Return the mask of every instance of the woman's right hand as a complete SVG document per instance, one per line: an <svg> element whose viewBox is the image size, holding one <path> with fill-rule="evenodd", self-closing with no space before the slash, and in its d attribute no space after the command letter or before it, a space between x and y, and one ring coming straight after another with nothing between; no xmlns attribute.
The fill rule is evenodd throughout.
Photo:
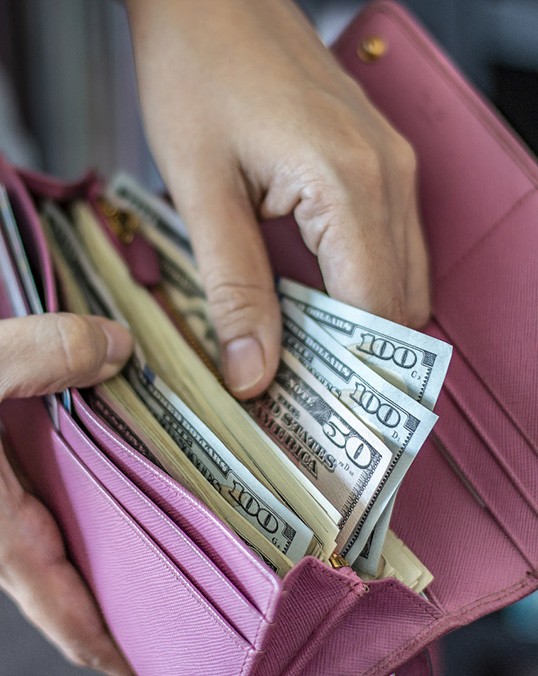
<svg viewBox="0 0 538 676"><path fill-rule="evenodd" d="M131 670L109 634L94 599L77 571L67 559L60 531L44 505L23 488L19 477L9 462L0 442L0 586L17 604L25 616L72 662L115 675L132 674ZM0 399L28 397L60 391L70 386L90 386L111 377L119 371L131 353L133 345L129 332L117 323L102 318L60 314L47 314L40 316L0 320Z"/></svg>

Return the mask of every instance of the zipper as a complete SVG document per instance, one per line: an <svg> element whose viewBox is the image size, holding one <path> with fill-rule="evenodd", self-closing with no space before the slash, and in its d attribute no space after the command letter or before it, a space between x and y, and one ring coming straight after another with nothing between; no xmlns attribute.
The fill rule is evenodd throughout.
<svg viewBox="0 0 538 676"><path fill-rule="evenodd" d="M115 205L111 200L101 195L97 199L97 206L102 214L106 219L111 229L124 245L128 245L132 244L140 229L140 221L138 216L133 212Z"/></svg>
<svg viewBox="0 0 538 676"><path fill-rule="evenodd" d="M111 243L130 269L131 275L138 283L147 288L160 284L161 280L159 256L151 244L143 235L140 217L128 209L120 207L112 200L100 194L89 199L105 230Z"/></svg>

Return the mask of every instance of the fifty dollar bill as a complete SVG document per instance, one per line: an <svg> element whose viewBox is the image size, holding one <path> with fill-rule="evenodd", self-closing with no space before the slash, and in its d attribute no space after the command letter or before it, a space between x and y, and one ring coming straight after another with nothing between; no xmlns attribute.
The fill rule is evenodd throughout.
<svg viewBox="0 0 538 676"><path fill-rule="evenodd" d="M392 453L391 461L376 493L364 511L355 531L342 552L352 562L358 557L381 514L436 421L437 416L381 377L342 346L318 324L291 302L283 298L282 302L283 322L283 344L302 364L358 417L381 437Z"/></svg>

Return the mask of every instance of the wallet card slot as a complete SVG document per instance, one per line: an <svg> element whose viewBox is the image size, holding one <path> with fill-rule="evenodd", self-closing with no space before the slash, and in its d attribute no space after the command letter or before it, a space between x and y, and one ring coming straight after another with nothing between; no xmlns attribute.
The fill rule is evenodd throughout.
<svg viewBox="0 0 538 676"><path fill-rule="evenodd" d="M529 501L527 493L519 490L512 477L503 464L498 461L498 451L485 443L447 391L438 401L440 421L435 433L442 445L437 448L444 455L448 455L464 475L476 494L503 531L527 562L530 569L534 568L538 559L538 540L536 536L537 515L535 506Z"/></svg>
<svg viewBox="0 0 538 676"><path fill-rule="evenodd" d="M91 409L75 390L73 397L75 411L97 445L113 463L195 543L230 581L234 586L268 621L272 621L275 604L281 589L281 582L212 512L189 493L185 488L132 448L113 431L109 429Z"/></svg>
<svg viewBox="0 0 538 676"><path fill-rule="evenodd" d="M443 612L454 612L474 605L480 599L491 599L491 611L497 591L508 589L526 577L529 569L528 555L514 544L511 521L503 527L496 509L490 509L491 495L505 489L506 476L501 472L501 484L496 483L497 475L484 475L483 482L489 490L485 495L481 484L476 484L472 468L462 467L461 456L475 455L475 463L481 459L489 461L487 454L457 411L450 407L450 399L443 393L437 403L446 425L454 433L449 439L437 429L435 433L443 446L430 437L426 442L410 468L399 489L391 524L394 531L410 548L433 574L434 579L428 588L427 595ZM508 515L519 514L519 502L512 504L510 492L507 497ZM522 505L521 518L527 520L527 527L531 526L527 504L520 499ZM459 455L454 453L454 447L460 451Z"/></svg>
<svg viewBox="0 0 538 676"><path fill-rule="evenodd" d="M115 639L128 657L136 673L152 676L177 673L244 674L257 653L205 598L81 461L60 435L54 432L42 403L35 400L31 402L8 402L6 419L8 432L24 471L39 488L41 496L59 521L66 539L69 551L93 592ZM32 418L32 426L16 424Z"/></svg>
<svg viewBox="0 0 538 676"><path fill-rule="evenodd" d="M534 459L538 459L538 417L535 412L538 395L538 364L534 353L538 340L538 266L535 252L538 245L538 231L536 220L538 209L538 190L534 190L532 196L511 213L510 217L462 261L458 267L436 289L434 330L442 331L444 338L456 346L463 365L456 370L452 367L448 375L453 381L462 405L484 419L484 427L494 433L498 426L490 416L491 406L486 403L487 398L495 402L498 408L497 414L509 419L511 424L525 438L527 445L534 453ZM480 406L474 401L475 394L480 397ZM470 388L465 382L470 377Z"/></svg>
<svg viewBox="0 0 538 676"><path fill-rule="evenodd" d="M25 185L15 170L0 155L0 182L6 186L17 224L30 264L36 286L41 293L44 307L47 311L54 312L58 311L58 299L53 266L39 218L33 201Z"/></svg>
<svg viewBox="0 0 538 676"><path fill-rule="evenodd" d="M265 621L262 615L254 608L179 527L175 524L122 474L86 436L71 417L61 413L61 432L76 452L82 462L150 537L218 611L250 644L256 647Z"/></svg>
<svg viewBox="0 0 538 676"><path fill-rule="evenodd" d="M450 368L444 385L444 389L468 424L490 453L495 462L503 470L515 489L526 501L533 512L538 516L538 451L535 444L521 428L506 409L502 406L468 363L457 347L455 347ZM446 340L447 336L437 327L432 326L431 334ZM441 419L437 427L441 429L445 427ZM464 467L466 462L462 459Z"/></svg>

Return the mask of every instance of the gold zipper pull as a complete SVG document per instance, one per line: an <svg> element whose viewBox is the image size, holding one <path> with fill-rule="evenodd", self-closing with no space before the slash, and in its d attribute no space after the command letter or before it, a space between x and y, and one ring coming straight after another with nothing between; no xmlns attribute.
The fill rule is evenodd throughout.
<svg viewBox="0 0 538 676"><path fill-rule="evenodd" d="M99 208L102 214L106 219L114 234L126 245L131 244L140 228L140 224L138 216L130 210L120 208L107 198L101 195L98 199Z"/></svg>
<svg viewBox="0 0 538 676"><path fill-rule="evenodd" d="M329 562L334 569L339 569L345 567L350 567L349 562L340 554L335 550L329 558Z"/></svg>

